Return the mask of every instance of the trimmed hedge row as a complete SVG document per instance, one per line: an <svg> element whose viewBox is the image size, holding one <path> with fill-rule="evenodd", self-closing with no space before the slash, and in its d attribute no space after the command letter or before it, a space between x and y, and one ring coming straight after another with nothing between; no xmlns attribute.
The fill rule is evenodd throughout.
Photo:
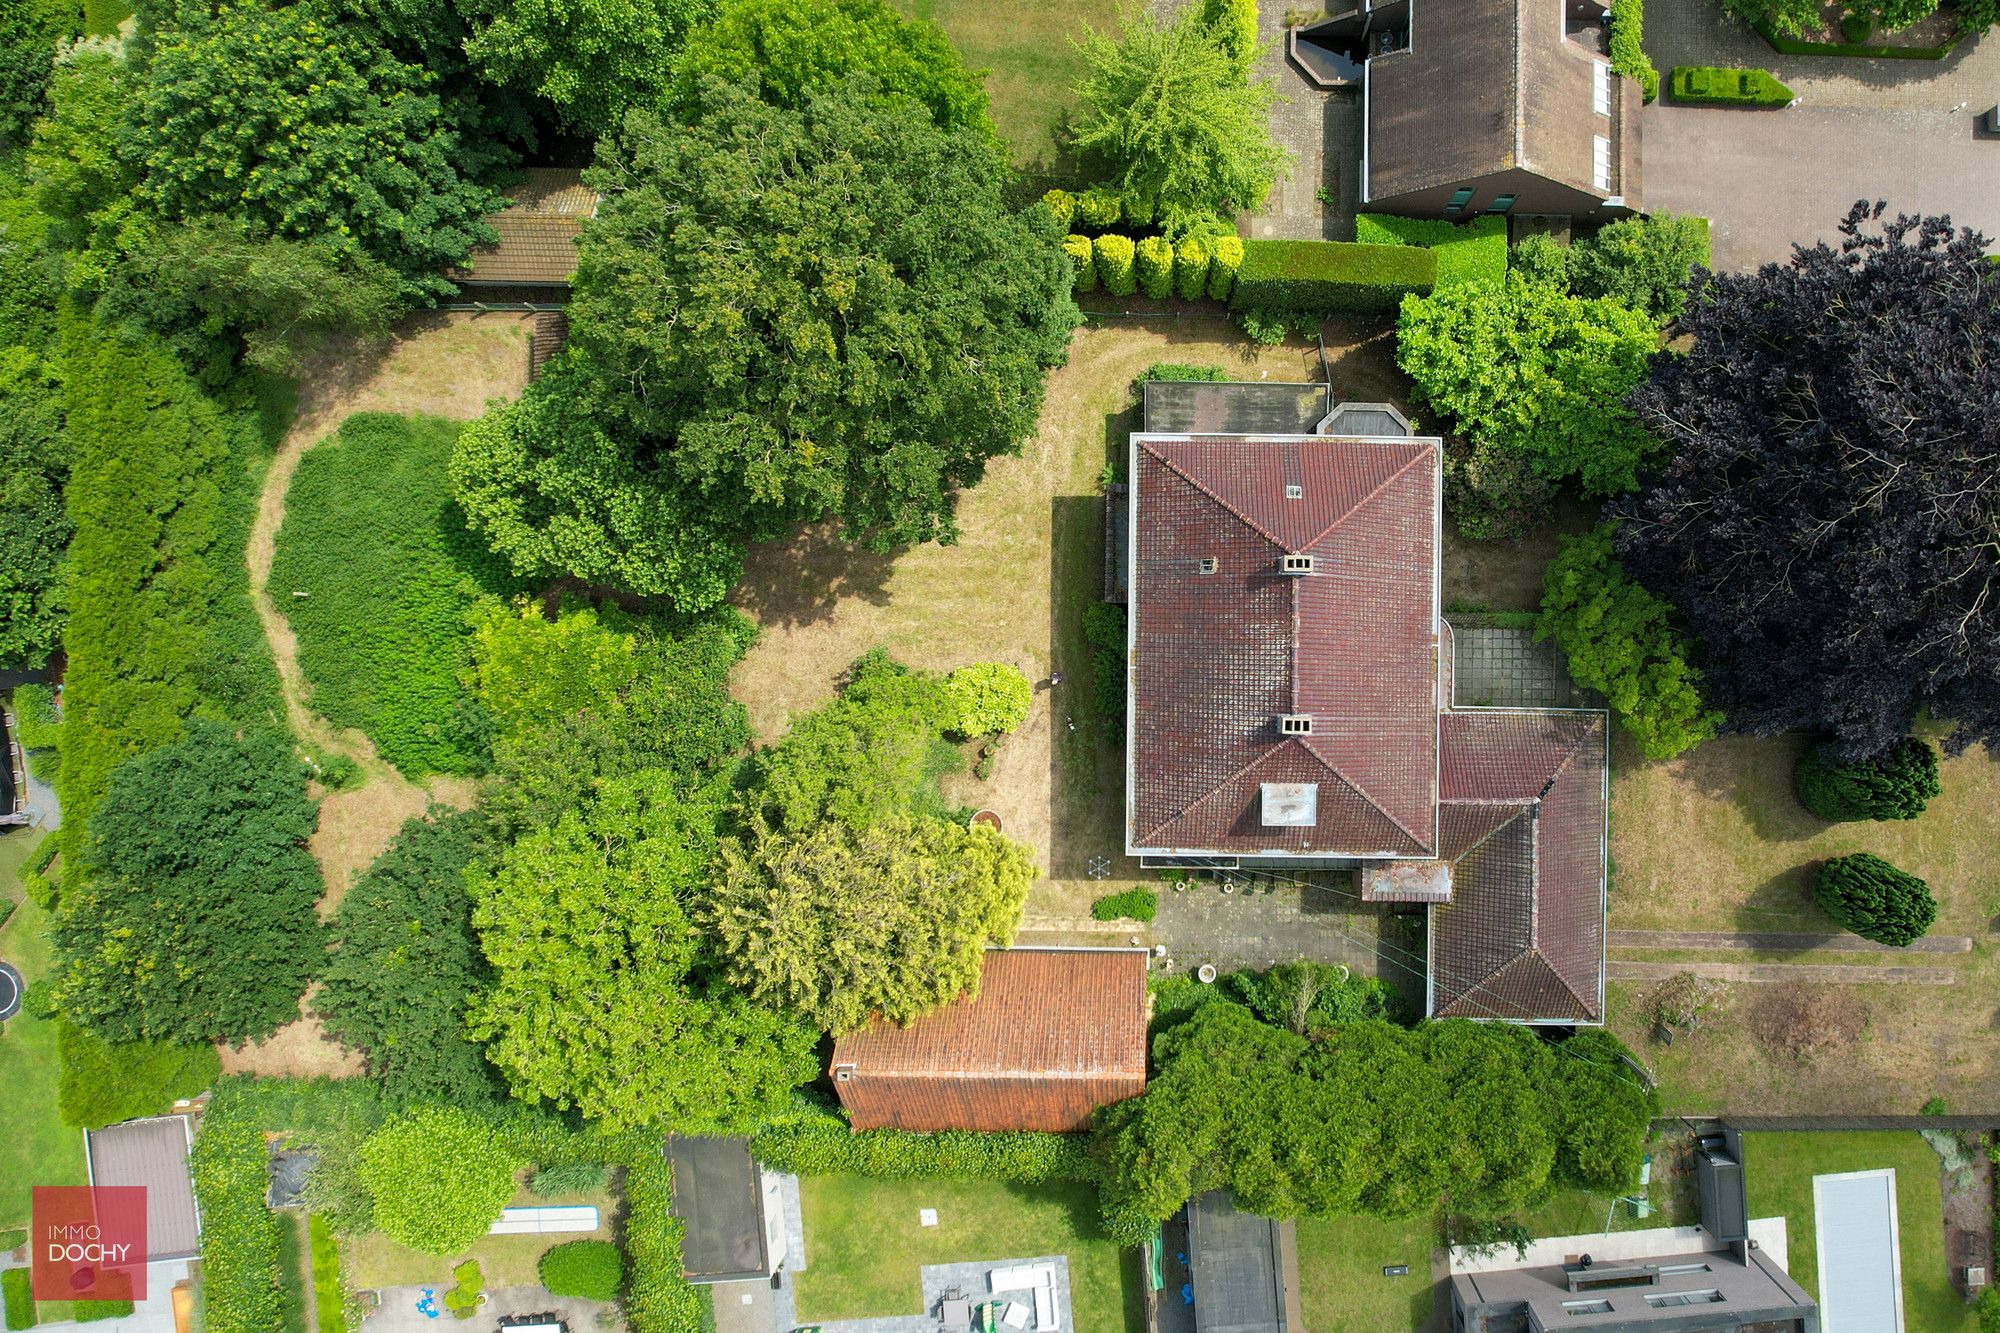
<svg viewBox="0 0 2000 1333"><path fill-rule="evenodd" d="M853 1131L843 1115L801 1098L792 1115L757 1132L751 1142L754 1156L768 1166L800 1175L853 1174L883 1178L931 1178L1010 1181L1030 1184L1053 1180L1093 1181L1097 1176L1083 1136L1026 1131L991 1133L952 1131L925 1133L890 1130Z"/></svg>
<svg viewBox="0 0 2000 1333"><path fill-rule="evenodd" d="M1769 21L1757 21L1750 25L1777 53L1790 55L1829 56L1923 60L1940 60L1948 58L1967 34L1963 29L1957 31L1941 45L1934 47L1901 46L1851 42L1812 42L1780 34Z"/></svg>
<svg viewBox="0 0 2000 1333"><path fill-rule="evenodd" d="M1344 313L1380 313L1396 311L1406 295L1429 293L1437 284L1438 260L1435 251L1412 246L1296 240L1245 240L1244 256L1229 303L1233 309L1271 314L1323 318Z"/></svg>
<svg viewBox="0 0 2000 1333"><path fill-rule="evenodd" d="M1768 107L1782 107L1791 104L1794 93L1770 72L1762 69L1680 66L1672 71L1673 100L1679 103Z"/></svg>
<svg viewBox="0 0 2000 1333"><path fill-rule="evenodd" d="M1423 219L1363 213L1356 217L1356 238L1359 243L1416 246L1434 251L1437 263L1435 286L1440 289L1472 281L1503 281L1508 265L1508 226L1506 217L1485 214L1464 225L1438 219Z"/></svg>
<svg viewBox="0 0 2000 1333"><path fill-rule="evenodd" d="M1660 82L1659 72L1644 51L1642 45L1644 0L1610 0L1611 22L1609 44L1610 63L1614 72L1633 79L1640 84L1644 101L1650 103L1657 99Z"/></svg>
<svg viewBox="0 0 2000 1333"><path fill-rule="evenodd" d="M1074 291L1081 294L1102 289L1114 298L1143 294L1150 299L1227 299L1242 261L1245 242L1231 235L1208 240L1189 236L1176 245L1159 236L1137 240L1112 232L1093 238L1073 234L1064 239L1064 252L1071 259L1075 275Z"/></svg>

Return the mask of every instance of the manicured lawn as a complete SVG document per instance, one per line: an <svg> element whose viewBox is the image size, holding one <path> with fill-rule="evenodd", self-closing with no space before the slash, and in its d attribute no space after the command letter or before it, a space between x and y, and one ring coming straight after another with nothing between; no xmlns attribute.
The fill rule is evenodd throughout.
<svg viewBox="0 0 2000 1333"><path fill-rule="evenodd" d="M1743 1149L1751 1218L1783 1215L1788 1219L1789 1274L1810 1293L1819 1294L1812 1180L1817 1175L1889 1168L1895 1169L1905 1322L1907 1329L1935 1333L1969 1333L1979 1323L1951 1284L1945 1257L1939 1158L1915 1132L1746 1133Z"/></svg>
<svg viewBox="0 0 2000 1333"><path fill-rule="evenodd" d="M1066 174L1067 166L1056 140L1061 115L1076 105L1071 90L1084 71L1072 42L1087 24L1105 32L1115 31L1118 9L1114 0L1026 0L1002 5L970 0L898 0L905 12L939 23L972 69L986 71L994 121L1020 165L1038 174Z"/></svg>
<svg viewBox="0 0 2000 1333"><path fill-rule="evenodd" d="M86 1177L80 1132L63 1124L57 1112L56 1097L58 1068L54 1025L22 1014L6 1022L4 1035L0 1035L0 1069L5 1072L7 1132L0 1135L0 1226L24 1226L29 1221L31 1186L85 1184ZM0 894L19 904L0 931L0 957L16 966L29 983L46 974L50 965L45 911L22 899L17 875L44 836L38 829L16 829L0 835Z"/></svg>
<svg viewBox="0 0 2000 1333"><path fill-rule="evenodd" d="M1371 1333L1420 1328L1431 1315L1435 1294L1430 1278L1431 1253L1437 1242L1435 1219L1423 1217L1393 1221L1363 1216L1302 1219L1296 1223L1303 1313L1306 1326L1315 1333ZM1407 1277L1384 1277L1382 1268L1406 1263L1411 1271Z"/></svg>
<svg viewBox="0 0 2000 1333"><path fill-rule="evenodd" d="M927 1264L1017 1259L1060 1253L1068 1258L1076 1329L1109 1333L1122 1328L1134 1333L1143 1326L1143 1309L1137 1251L1123 1252L1099 1229L1097 1191L1086 1183L1056 1183L1031 1187L994 1182L904 1181L837 1176L805 1178L801 1184L808 1264L796 1283L799 1318L808 1321L915 1314L920 1301L920 1267ZM940 1224L930 1229L919 1225L921 1208L936 1208Z"/></svg>
<svg viewBox="0 0 2000 1333"><path fill-rule="evenodd" d="M521 1190L512 1201L513 1206L589 1204L598 1207L600 1225L596 1232L553 1235L488 1235L475 1242L463 1255L435 1256L401 1245L378 1232L340 1241L339 1262L353 1288L363 1290L402 1285L431 1285L441 1293L453 1285L452 1268L466 1257L478 1259L488 1288L539 1285L538 1265L541 1255L556 1244L579 1239L614 1239L611 1223L619 1202L609 1190L599 1190L541 1199Z"/></svg>

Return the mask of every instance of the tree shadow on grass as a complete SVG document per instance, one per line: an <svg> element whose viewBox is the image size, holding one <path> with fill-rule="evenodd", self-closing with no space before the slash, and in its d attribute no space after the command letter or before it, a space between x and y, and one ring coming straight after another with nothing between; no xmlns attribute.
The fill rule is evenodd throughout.
<svg viewBox="0 0 2000 1333"><path fill-rule="evenodd" d="M751 545L746 552L743 577L736 586L731 600L762 624L791 627L819 623L830 618L844 599L855 598L875 607L888 604L887 580L906 547L882 554L843 539L838 522L802 526L788 540Z"/></svg>

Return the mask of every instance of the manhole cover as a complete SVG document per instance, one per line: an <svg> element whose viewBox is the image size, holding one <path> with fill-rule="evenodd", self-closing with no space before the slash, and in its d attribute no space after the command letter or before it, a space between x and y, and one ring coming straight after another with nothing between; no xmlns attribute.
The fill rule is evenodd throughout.
<svg viewBox="0 0 2000 1333"><path fill-rule="evenodd" d="M0 1022L12 1018L20 1009L23 987L23 981L17 970L9 964L0 961Z"/></svg>

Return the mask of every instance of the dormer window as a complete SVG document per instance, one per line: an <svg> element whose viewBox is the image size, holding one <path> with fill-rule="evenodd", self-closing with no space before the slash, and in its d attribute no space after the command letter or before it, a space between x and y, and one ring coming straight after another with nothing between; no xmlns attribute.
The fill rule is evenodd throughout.
<svg viewBox="0 0 2000 1333"><path fill-rule="evenodd" d="M1212 575L1218 572L1218 559L1213 557L1204 557L1197 560L1197 573L1201 575Z"/></svg>
<svg viewBox="0 0 2000 1333"><path fill-rule="evenodd" d="M1311 715L1295 714L1291 715L1281 715L1279 719L1279 730L1282 735L1293 736L1301 736L1313 734L1313 720Z"/></svg>
<svg viewBox="0 0 2000 1333"><path fill-rule="evenodd" d="M1284 495L1287 500L1298 500L1303 498L1303 486L1295 484L1287 484L1284 489Z"/></svg>
<svg viewBox="0 0 2000 1333"><path fill-rule="evenodd" d="M1286 554L1279 557L1278 568L1281 574L1291 576L1300 576L1312 574L1314 566L1314 557L1309 554Z"/></svg>

